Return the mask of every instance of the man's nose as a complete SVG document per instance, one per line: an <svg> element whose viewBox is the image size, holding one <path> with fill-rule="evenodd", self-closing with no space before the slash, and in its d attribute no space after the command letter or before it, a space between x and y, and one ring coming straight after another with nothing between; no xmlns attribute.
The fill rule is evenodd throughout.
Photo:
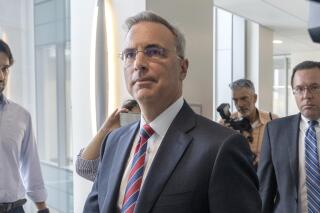
<svg viewBox="0 0 320 213"><path fill-rule="evenodd" d="M306 89L305 87L302 93L302 97L305 98L312 98L313 96L313 95L310 90L310 89L306 87Z"/></svg>
<svg viewBox="0 0 320 213"><path fill-rule="evenodd" d="M243 107L244 106L244 102L240 100L238 100L237 105L239 107Z"/></svg>
<svg viewBox="0 0 320 213"><path fill-rule="evenodd" d="M144 53L142 52L144 51L137 51L134 63L134 69L137 70L146 70L148 65L147 60L148 60Z"/></svg>

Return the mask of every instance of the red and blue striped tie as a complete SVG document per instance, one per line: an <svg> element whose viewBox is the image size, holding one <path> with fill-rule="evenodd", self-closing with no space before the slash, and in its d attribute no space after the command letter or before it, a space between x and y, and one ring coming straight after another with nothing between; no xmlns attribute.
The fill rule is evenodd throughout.
<svg viewBox="0 0 320 213"><path fill-rule="evenodd" d="M133 213L137 202L141 186L144 171L145 163L145 159L147 147L147 142L150 137L154 134L154 130L147 124L146 123L140 131L140 138L138 143L135 149L134 155L128 179L128 182L126 187L125 194L121 211L121 213Z"/></svg>

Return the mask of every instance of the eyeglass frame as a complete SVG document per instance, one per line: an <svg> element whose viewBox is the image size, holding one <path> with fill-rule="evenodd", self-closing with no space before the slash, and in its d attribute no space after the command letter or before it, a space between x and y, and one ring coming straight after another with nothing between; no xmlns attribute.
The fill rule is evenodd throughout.
<svg viewBox="0 0 320 213"><path fill-rule="evenodd" d="M318 84L311 84L313 85L303 86L297 86L294 88L292 88L293 94L296 95L300 96L304 94L305 91L307 91L311 93L313 95L319 95L320 93L320 85ZM299 89L301 90L298 90Z"/></svg>
<svg viewBox="0 0 320 213"><path fill-rule="evenodd" d="M121 60L125 63L127 63L128 58L126 58L124 57L125 53L126 50L132 50L135 55L133 56L135 57L129 58L129 59L133 61L135 60L138 53L140 52L142 53L149 58L159 59L164 58L166 58L168 53L171 52L175 52L177 58L182 60L184 58L178 55L177 54L175 50L171 50L161 47L157 45L153 45L153 44L145 47L141 50L140 50L136 48L128 48L126 49L119 53L119 56ZM157 56L152 56L145 51L152 49L150 48L153 48L159 50L163 53L161 54L160 54Z"/></svg>

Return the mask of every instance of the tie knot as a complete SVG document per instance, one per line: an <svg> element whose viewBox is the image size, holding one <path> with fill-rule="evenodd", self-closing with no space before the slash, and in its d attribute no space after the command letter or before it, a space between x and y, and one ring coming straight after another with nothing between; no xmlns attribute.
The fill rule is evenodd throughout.
<svg viewBox="0 0 320 213"><path fill-rule="evenodd" d="M318 123L319 122L315 120L311 120L309 121L308 122L310 127L315 127Z"/></svg>
<svg viewBox="0 0 320 213"><path fill-rule="evenodd" d="M147 139L151 137L154 133L154 131L151 127L150 125L146 124L145 124L140 131L140 133L143 137Z"/></svg>

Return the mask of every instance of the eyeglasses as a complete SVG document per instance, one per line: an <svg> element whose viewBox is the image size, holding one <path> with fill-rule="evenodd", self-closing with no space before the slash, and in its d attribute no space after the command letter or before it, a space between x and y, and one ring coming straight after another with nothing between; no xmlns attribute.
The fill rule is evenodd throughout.
<svg viewBox="0 0 320 213"><path fill-rule="evenodd" d="M7 74L9 70L10 65L0 65L0 71L5 74Z"/></svg>
<svg viewBox="0 0 320 213"><path fill-rule="evenodd" d="M152 45L153 46L148 46L143 49L144 50L139 50L135 48L129 48L120 53L120 58L126 63L130 63L134 61L135 60L138 53L141 52L146 56L149 58L153 59L157 59L166 58L169 51L169 50L158 46ZM181 58L179 55L178 57L181 59Z"/></svg>
<svg viewBox="0 0 320 213"><path fill-rule="evenodd" d="M296 95L303 95L306 90L308 90L311 94L316 95L320 94L320 85L316 84L308 86L296 86L296 87L291 90L293 90L293 94Z"/></svg>

